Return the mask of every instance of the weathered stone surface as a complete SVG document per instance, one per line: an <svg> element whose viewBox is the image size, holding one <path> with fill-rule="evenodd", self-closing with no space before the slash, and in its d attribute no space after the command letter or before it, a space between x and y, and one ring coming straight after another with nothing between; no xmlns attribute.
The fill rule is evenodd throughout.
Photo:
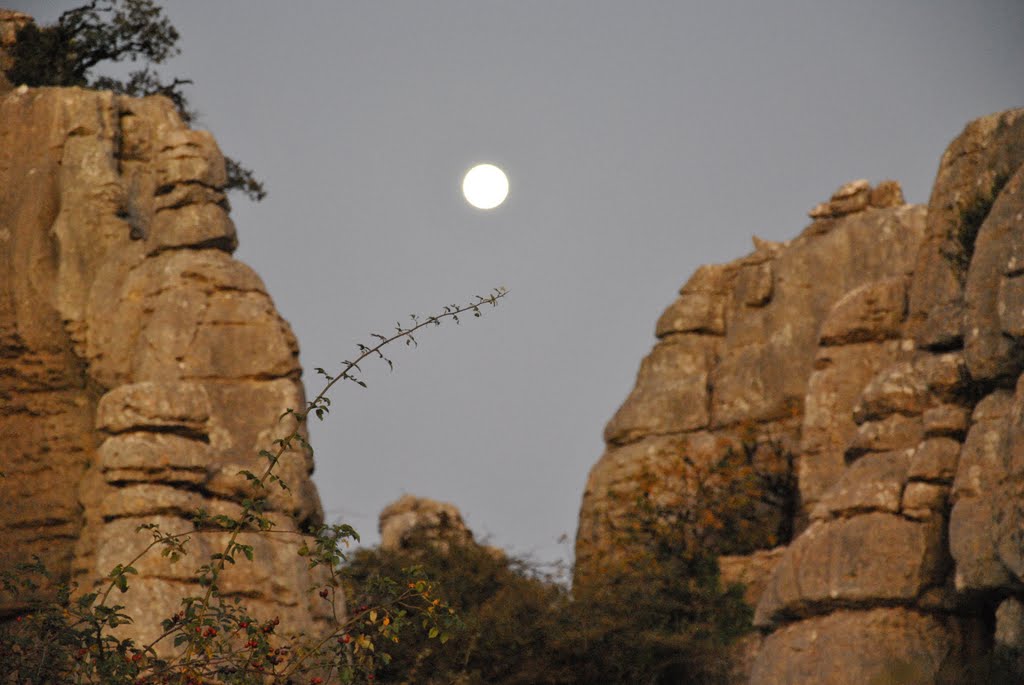
<svg viewBox="0 0 1024 685"><path fill-rule="evenodd" d="M829 201L818 205L808 212L809 216L816 219L836 217L866 209L869 205L871 194L871 187L869 181L865 179L860 179L843 184L834 192Z"/></svg>
<svg viewBox="0 0 1024 685"><path fill-rule="evenodd" d="M406 495L381 510L379 520L379 530L381 537L381 550L398 550L427 540L440 545L455 544L467 544L473 542L473 535L464 522L461 513L455 505L426 498Z"/></svg>
<svg viewBox="0 0 1024 685"><path fill-rule="evenodd" d="M819 349L807 389L799 454L797 461L797 474L801 503L808 512L828 489L839 480L846 467L845 450L857 427L853 419L852 410L866 385L879 371L897 360L901 354L901 344L897 341L887 341L883 343L861 343Z"/></svg>
<svg viewBox="0 0 1024 685"><path fill-rule="evenodd" d="M954 582L957 590L990 590L1006 586L1012 578L999 558L992 528L993 514L991 501L987 498L971 497L957 500L952 509L949 526L949 542L950 552L955 562Z"/></svg>
<svg viewBox="0 0 1024 685"><path fill-rule="evenodd" d="M88 350L95 376L112 385L126 383L137 377L164 380L216 377L271 378L296 374L298 367L294 335L273 308L260 280L252 270L218 249L168 251L144 260L122 276L110 294L98 287L90 305L89 329L92 333ZM117 304L112 314L103 308L103 297L113 298ZM235 305L239 310L228 314Z"/></svg>
<svg viewBox="0 0 1024 685"><path fill-rule="evenodd" d="M947 484L951 483L956 475L961 447L960 443L950 438L939 437L925 440L914 449L911 457L908 474L909 479L919 481Z"/></svg>
<svg viewBox="0 0 1024 685"><path fill-rule="evenodd" d="M786 450L776 449L783 436L767 437L765 442L746 451L742 440L730 434L701 431L677 437L650 437L622 447L611 447L591 471L585 491L578 532L579 548L576 567L576 580L583 583L617 563L616 556L628 553L631 545L642 544L636 535L637 497L646 497L659 507L677 507L685 511L693 507L716 516L736 516L736 510L727 493L743 497L743 513L747 518L746 526L755 526L768 539L780 540L789 523L789 501L774 492L765 492L761 499L750 487L751 479L773 479L777 483L787 475L788 464L781 456ZM735 531L717 536L710 527L701 537L703 544L712 544L723 553L744 554L750 551L748 536L738 536ZM729 468L721 467L726 462L735 465Z"/></svg>
<svg viewBox="0 0 1024 685"><path fill-rule="evenodd" d="M966 433L969 423L970 412L968 408L958 405L946 404L926 409L923 414L924 429L926 437L937 437L944 436L961 440Z"/></svg>
<svg viewBox="0 0 1024 685"><path fill-rule="evenodd" d="M821 344L828 346L891 339L899 337L906 310L906 278L894 277L863 285L850 291L835 304L822 326L820 337Z"/></svg>
<svg viewBox="0 0 1024 685"><path fill-rule="evenodd" d="M904 516L917 520L924 520L936 513L941 513L946 509L949 491L949 486L925 482L910 482L906 486L902 496L901 509Z"/></svg>
<svg viewBox="0 0 1024 685"><path fill-rule="evenodd" d="M606 427L605 438L611 444L629 443L645 435L663 435L699 429L708 425L708 373L714 363L717 344L714 339L703 336L675 336L658 344L641 365L636 386L629 397Z"/></svg>
<svg viewBox="0 0 1024 685"><path fill-rule="evenodd" d="M928 388L937 399L945 401L955 401L960 399L970 385L970 380L966 364L961 351L941 354L922 354L915 359L914 364L915 368L923 377Z"/></svg>
<svg viewBox="0 0 1024 685"><path fill-rule="evenodd" d="M964 301L963 287L974 244L974 228L984 218L999 189L998 180L1008 178L1024 160L1024 110L1012 110L971 121L943 154L929 203L926 235L914 269L915 275L909 297L909 320L912 335L922 347L936 349L953 347L963 341Z"/></svg>
<svg viewBox="0 0 1024 685"><path fill-rule="evenodd" d="M859 426L851 440L846 453L847 459L853 460L868 452L886 452L915 447L923 437L923 424L920 417L910 417L899 414L894 414L878 421L870 421Z"/></svg>
<svg viewBox="0 0 1024 685"><path fill-rule="evenodd" d="M156 196L170 192L178 185L196 183L221 190L228 181L224 159L214 138L209 132L180 128L164 136L154 162L156 169Z"/></svg>
<svg viewBox="0 0 1024 685"><path fill-rule="evenodd" d="M749 604L755 607L784 551L785 547L777 547L769 550L760 550L748 555L728 555L720 556L718 560L722 583L726 586L734 584L742 584L745 588L744 597Z"/></svg>
<svg viewBox="0 0 1024 685"><path fill-rule="evenodd" d="M907 481L911 450L898 451L866 455L848 467L838 482L821 498L820 505L833 516L847 516L868 511L899 512L904 487Z"/></svg>
<svg viewBox="0 0 1024 685"><path fill-rule="evenodd" d="M904 204L902 190L898 182L893 180L886 180L879 183L877 187L872 188L866 178L843 184L831 197L829 201L817 205L807 213L812 218L818 220L825 220L865 210L870 207L881 208L896 207Z"/></svg>
<svg viewBox="0 0 1024 685"><path fill-rule="evenodd" d="M775 277L770 302L760 307L748 307L738 291L734 295L720 361L711 373L713 426L723 426L745 421L762 421L778 418L803 401L817 348L821 325L834 304L849 291L863 284L907 274L923 227L923 214L910 206L851 215L835 220L835 226L827 232L800 236L770 259ZM881 240L893 249L883 254L877 248ZM821 273L830 273L829 279L821 279Z"/></svg>
<svg viewBox="0 0 1024 685"><path fill-rule="evenodd" d="M106 520L118 518L135 517L146 518L161 515L171 515L186 518L204 504L202 496L194 491L157 483L127 484L117 488L103 499L98 513Z"/></svg>
<svg viewBox="0 0 1024 685"><path fill-rule="evenodd" d="M188 532L191 512L200 504L212 512L237 512L242 494L221 484L260 461L256 453L286 429L277 420L284 409L304 406L294 335L275 309L259 277L228 254L236 244L224 194L225 163L210 133L190 131L165 97L137 99L73 88L18 88L0 95L0 394L0 436L7 450L0 487L1 570L38 553L58 581L71 580L87 592L117 564L128 562L137 525L154 519ZM294 630L310 630L326 616L306 599L313 579L293 550L258 555L255 565L237 568L220 584L267 610L295 615ZM147 635L195 589L183 582L203 560L201 556L170 572L140 559L138 587L118 600L141 612L130 630ZM270 498L270 513L282 531L321 520L319 501L309 476L312 465L307 454L286 454L279 468L292 490ZM27 594L13 603L0 599L0 619L34 598ZM0 15L0 35L13 25ZM143 530L141 545L152 538Z"/></svg>
<svg viewBox="0 0 1024 685"><path fill-rule="evenodd" d="M965 286L964 354L968 370L975 381L1015 381L1024 366L1024 350L1019 341L1024 305L1017 288L1002 286L1008 266L1007 255L1014 253L1014 246L1024 245L1024 164L1024 149L1022 149L1019 167L1006 184L999 187L1001 179L994 179L992 188L995 198L977 233ZM1004 316L1008 319L1005 326L1001 320Z"/></svg>
<svg viewBox="0 0 1024 685"><path fill-rule="evenodd" d="M993 420L999 421L1001 411L1005 411L1005 427L1006 431L1005 446L1005 452L1003 456L1003 469L1007 478L1012 481L1019 481L1024 480L1024 375L1018 378L1016 389L1006 406L1001 402L994 402L991 408L985 406L984 402L979 404L974 413L975 422L982 420L980 416L991 416ZM1000 400L1005 398L1001 395Z"/></svg>
<svg viewBox="0 0 1024 685"><path fill-rule="evenodd" d="M891 608L878 608L867 611L840 611L782 628L766 638L752 669L750 685L861 685L891 683L918 685L934 683L943 666L955 665L970 630L965 630L955 621L937 616Z"/></svg>
<svg viewBox="0 0 1024 685"><path fill-rule="evenodd" d="M194 339L181 361L183 376L191 378L251 378L270 379L284 377L298 373L297 344L289 327L281 321L268 297L261 293L240 293L224 292L209 297L203 317L196 327Z"/></svg>
<svg viewBox="0 0 1024 685"><path fill-rule="evenodd" d="M1024 484L1018 481L1001 488L997 498L991 502L991 522L989 526L999 562L1011 573L1016 583L1020 583L1024 577L1024 545L1022 541L1024 526Z"/></svg>
<svg viewBox="0 0 1024 685"><path fill-rule="evenodd" d="M781 620L826 612L834 606L875 605L881 602L911 604L926 588L941 582L944 570L942 521L936 520L920 523L885 513L869 513L851 518L813 523L787 548L756 610L755 625L770 626Z"/></svg>
<svg viewBox="0 0 1024 685"><path fill-rule="evenodd" d="M226 533L212 532L195 533L187 520L168 514L146 515L138 517L117 518L102 529L95 541L97 567L109 568L135 556L153 540L151 530L138 530L141 524L156 524L164 534L191 532L184 557L175 563L159 554L142 556L134 565L140 573L130 579L130 590L118 598L139 621L130 630L141 639L153 639L161 633L160 621L165 615L154 612L154 608L169 608L169 614L177 610L182 597L199 593L201 587L195 582L194 567L210 555L224 550L228 537ZM264 535L242 533L237 540L253 547L253 563L243 559L220 579L221 595L227 598L238 596L262 619L280 616L283 625L312 627L312 620L323 619L323 601L307 588L322 587L330 582L321 566L310 570L307 564L294 563L303 540L301 535L278 535L272 540ZM285 533L296 532L286 521L280 520L280 530Z"/></svg>
<svg viewBox="0 0 1024 685"><path fill-rule="evenodd" d="M900 184L896 181L891 179L882 181L871 191L869 202L872 207L882 208L899 206L905 204L904 198Z"/></svg>
<svg viewBox="0 0 1024 685"><path fill-rule="evenodd" d="M177 208L165 209L157 213L152 224L152 232L147 242L151 255L167 249L186 247L216 247L232 253L237 246L237 237L234 225L224 208L210 202L199 204L190 204Z"/></svg>
<svg viewBox="0 0 1024 685"><path fill-rule="evenodd" d="M1009 392L1000 390L989 394L976 405L972 416L973 422L961 451L951 497L955 503L950 515L949 530L950 551L955 563L954 583L958 590L989 590L1003 586L1010 581L1010 577L997 549L998 545L995 519L1000 487L1005 478L1003 448L1006 443L1006 419L1012 410L1013 396Z"/></svg>
<svg viewBox="0 0 1024 685"><path fill-rule="evenodd" d="M1024 649L1024 604L1018 599L1012 597L1002 601L996 611L996 627L994 636L996 644L1017 651Z"/></svg>
<svg viewBox="0 0 1024 685"><path fill-rule="evenodd" d="M890 366L873 378L863 390L861 397L853 411L854 420L859 423L883 419L893 414L916 415L922 414L928 400L928 388L925 380L910 361L903 361Z"/></svg>
<svg viewBox="0 0 1024 685"><path fill-rule="evenodd" d="M724 335L726 306L729 298L737 269L729 265L706 265L700 267L680 290L680 296L659 318L656 329L656 335L660 338L673 333L700 333L714 335Z"/></svg>
<svg viewBox="0 0 1024 685"><path fill-rule="evenodd" d="M202 483L206 478L208 465L211 461L211 454L208 445L201 441L169 433L133 432L108 437L96 452L97 464L108 482L131 481L151 481L169 483Z"/></svg>
<svg viewBox="0 0 1024 685"><path fill-rule="evenodd" d="M773 270L771 261L766 261L759 263L746 265L741 268L737 277L736 290L736 295L739 302L748 307L762 307L770 301L773 293Z"/></svg>
<svg viewBox="0 0 1024 685"><path fill-rule="evenodd" d="M766 632L746 642L736 657L738 682L747 682L748 661L754 661L750 684L803 683L937 682L948 678L968 651L989 649L997 637L975 617L987 614L992 597L1017 596L1024 572L1024 377L1024 210L1024 109L972 121L944 153L928 209L904 205L899 185L885 181L873 190L865 180L848 184L812 211L813 223L791 242L772 244L755 240L755 252L735 262L701 271L659 321L658 334L663 343L691 333L716 340L714 361L696 383L708 388L708 422L672 434L673 448L639 419L627 449L614 443L592 472L584 498L577 547L577 582L600 570L600 562L619 553L612 541L626 511L612 503L636 496L639 482L664 505L686 489L682 478L652 482L647 468L671 463L673 449L687 450L688 435L740 437L746 450L770 434L783 437L799 483L790 524L797 537L782 551L758 604L756 620ZM727 579L743 573L758 554L721 558ZM995 629L1010 635L1010 618L997 619ZM697 389L680 387L672 391L679 397ZM659 384L645 376L637 387Z"/></svg>
<svg viewBox="0 0 1024 685"><path fill-rule="evenodd" d="M1019 341L1024 335L1024 278L1019 271L1011 275L1007 275L1000 279L996 308L999 314L1002 331L1012 339L1019 346Z"/></svg>
<svg viewBox="0 0 1024 685"><path fill-rule="evenodd" d="M997 391L983 400L974 413L974 422L968 434L960 454L957 472L953 487L954 499L992 495L996 487L1005 478L1006 472L1004 460L1006 436L1005 418L1011 410L1012 397L1008 392Z"/></svg>
<svg viewBox="0 0 1024 685"><path fill-rule="evenodd" d="M190 382L161 383L146 381L139 383L121 386L105 394L100 400L97 409L97 427L112 434L132 430L147 430L176 429L203 436L207 434L207 424L210 413L210 400L203 385Z"/></svg>

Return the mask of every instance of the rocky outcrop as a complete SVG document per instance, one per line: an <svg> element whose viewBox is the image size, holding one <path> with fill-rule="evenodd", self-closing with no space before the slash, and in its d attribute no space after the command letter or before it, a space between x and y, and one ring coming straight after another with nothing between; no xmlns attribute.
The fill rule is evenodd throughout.
<svg viewBox="0 0 1024 685"><path fill-rule="evenodd" d="M0 417L4 453L0 519L0 565L5 571L36 553L59 579L73 579L83 591L151 542L151 532L137 527L156 522L165 533L190 532L189 559L172 565L156 551L135 564L139 571L123 601L136 618L134 630L144 639L159 631L159 619L178 611L180 597L195 593L194 568L225 542L223 533L192 527L191 516L201 506L212 515L236 513L250 489L238 471L266 465L257 453L293 427L279 418L286 409L304 407L297 343L289 327L277 312L258 275L230 255L238 242L223 189L226 179L224 160L211 134L185 127L169 101L160 97L137 99L75 88L19 88L0 95ZM255 548L255 563L241 562L224 576L222 595L243 596L256 612L280 617L295 629L310 628L319 617L307 589L318 582L295 553L302 537L272 544L248 532L241 537ZM274 492L268 506L279 531L298 531L322 519L308 454L296 452L283 456L278 473L291 488ZM31 597L23 596L0 605L5 616L22 609ZM10 17L0 17L0 41L6 40Z"/></svg>
<svg viewBox="0 0 1024 685"><path fill-rule="evenodd" d="M473 543L475 537L466 525L458 508L453 504L407 494L383 509L379 515L380 549L387 551L392 551L421 546L425 543L446 546L450 544L461 545Z"/></svg>
<svg viewBox="0 0 1024 685"><path fill-rule="evenodd" d="M748 449L760 473L799 477L817 494L801 503L806 511L842 472L844 442L857 431L852 418L838 424L829 418L835 414L850 414L860 389L873 374L903 353L897 331L904 317L905 287L924 228L924 209L905 205L874 207L866 199L861 211L815 210L820 217L798 238L780 245L755 239L756 252L731 264L699 268L657 323L658 344L642 364L635 389L604 430L609 449L592 471L584 495L577 546L579 574L587 574L589 561L614 544L618 500L626 502L642 474L672 469L667 465L683 453L708 466L725 453ZM763 514L780 542L790 535L796 490L788 499L765 498ZM663 487L667 492L697 475L691 468ZM852 184L869 200L871 193L866 184ZM819 350L819 334L824 324L828 336ZM849 189L840 189L836 203L849 197Z"/></svg>
<svg viewBox="0 0 1024 685"><path fill-rule="evenodd" d="M585 584L607 556L622 552L616 531L640 487L664 501L685 501L688 476L669 464L699 462L700 445L740 442L749 454L775 455L775 470L790 468L789 506L768 486L752 505L775 517L744 550L728 537L715 541L726 580L746 580L759 635L741 645L748 668L738 681L759 685L801 685L814 683L933 682L997 645L1021 646L1020 611L1024 573L1024 380L1024 187L1024 109L982 118L968 125L943 156L928 207L905 205L896 183L850 182L810 212L813 221L795 240L777 245L755 240L755 252L733 263L699 268L657 324L658 344L641 366L636 387L606 429L607 451L591 471L581 507L576 582ZM736 503L711 491L705 506L722 511ZM649 472L673 474L652 481Z"/></svg>

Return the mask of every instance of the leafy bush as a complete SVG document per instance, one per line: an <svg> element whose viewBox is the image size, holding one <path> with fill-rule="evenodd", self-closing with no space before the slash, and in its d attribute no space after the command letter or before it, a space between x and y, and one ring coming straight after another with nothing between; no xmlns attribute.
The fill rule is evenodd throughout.
<svg viewBox="0 0 1024 685"><path fill-rule="evenodd" d="M393 649L396 659L380 673L390 683L527 685L709 684L726 682L731 667L729 645L750 629L751 608L744 602L741 586L722 587L715 548L701 543L702 525L720 532L720 524L740 532L740 509L749 509L744 472L731 472L734 498L724 503L707 499L712 491L706 488L691 502L692 508L652 504L650 497L640 496L627 508L616 543L599 575L591 575L572 591L537 565L500 554L492 549L454 539L438 545L436 535L427 530L411 537L420 543L399 550L361 550L344 568L348 595L372 603L377 579L417 568L438 581L437 590L462 619L445 650L415 635ZM714 504L723 522L710 522L702 515ZM734 470L737 466L731 459L719 467Z"/></svg>

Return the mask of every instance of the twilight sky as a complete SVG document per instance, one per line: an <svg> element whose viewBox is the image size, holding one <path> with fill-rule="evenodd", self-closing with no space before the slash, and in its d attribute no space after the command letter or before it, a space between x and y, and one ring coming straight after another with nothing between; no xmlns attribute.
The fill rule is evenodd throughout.
<svg viewBox="0 0 1024 685"><path fill-rule="evenodd" d="M242 244L235 256L255 267L300 340L309 394L319 387L313 367L336 368L371 331L390 332L396 321L505 286L511 294L485 318L426 332L417 350L395 350L396 369L367 368L368 389L341 387L330 419L312 427L321 497L330 519L349 522L374 543L378 510L406 492L454 502L479 537L542 560L571 559L571 540L587 471L602 453L601 429L630 390L640 361L652 345L655 319L698 264L733 260L751 251L751 236L790 240L808 223L806 211L847 180L896 178L910 201L924 203L945 145L974 117L1024 104L1024 3L1019 0L821 0L686 2L570 0L354 2L166 1L165 12L181 33L182 54L160 72L194 79L187 94L224 151L257 171L271 194L259 205L235 196L233 214ZM462 174L481 160L500 165L510 177L510 198L495 211L474 210L460 196ZM47 23L80 2L0 0Z"/></svg>

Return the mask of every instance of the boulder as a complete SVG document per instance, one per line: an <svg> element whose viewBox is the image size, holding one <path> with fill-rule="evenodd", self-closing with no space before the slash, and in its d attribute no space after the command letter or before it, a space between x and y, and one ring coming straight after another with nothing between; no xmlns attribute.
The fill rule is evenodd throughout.
<svg viewBox="0 0 1024 685"><path fill-rule="evenodd" d="M962 626L960 622L939 616L891 608L876 608L865 611L841 610L782 628L767 637L752 668L750 685L862 685L890 683L909 685L925 685L936 682L945 669L955 670L974 626Z"/></svg>
<svg viewBox="0 0 1024 685"><path fill-rule="evenodd" d="M706 265L700 267L680 290L679 298L659 317L656 328L656 335L660 338L673 333L698 333L712 335L722 335L725 331L726 306L731 294L732 284L735 278L736 268L730 265Z"/></svg>
<svg viewBox="0 0 1024 685"><path fill-rule="evenodd" d="M868 513L850 518L812 523L785 551L757 607L754 625L768 627L788 619L826 613L838 605L871 607L881 604L901 603L910 606L929 587L941 583L945 568L943 523L940 519L918 522L887 513Z"/></svg>
<svg viewBox="0 0 1024 685"><path fill-rule="evenodd" d="M821 498L819 506L833 516L848 516L869 511L879 511L893 513L899 513L904 489L907 482L910 459L913 450L901 450L892 452L868 454L849 466L835 485Z"/></svg>
<svg viewBox="0 0 1024 685"><path fill-rule="evenodd" d="M956 476L961 448L960 442L949 438L940 437L927 439L920 443L913 451L910 461L908 476L910 480L944 484L950 484Z"/></svg>
<svg viewBox="0 0 1024 685"><path fill-rule="evenodd" d="M884 279L857 287L846 294L835 304L822 326L820 336L821 344L827 346L841 345L898 338L906 312L906 278L899 276Z"/></svg>
<svg viewBox="0 0 1024 685"><path fill-rule="evenodd" d="M1020 339L1024 331L1024 293L1016 284L1018 275L1006 276L1007 272L1015 274L1006 257L1015 253L1014 246L1024 245L1024 222L1021 218L1024 207L1024 148L1016 172L1006 181L1002 177L994 179L992 191L994 198L977 231L965 284L964 354L968 369L974 381L1013 383L1024 367L1024 351Z"/></svg>
<svg viewBox="0 0 1024 685"><path fill-rule="evenodd" d="M874 377L864 389L857 404L852 410L855 422L876 421L897 413L912 416L922 414L927 404L928 389L925 380L910 361L902 361L888 367Z"/></svg>
<svg viewBox="0 0 1024 685"><path fill-rule="evenodd" d="M708 374L714 363L718 345L715 339L704 336L675 336L658 344L642 363L635 388L605 429L605 440L612 444L622 444L634 441L646 435L662 435L690 431L706 427L709 421L708 404Z"/></svg>
<svg viewBox="0 0 1024 685"><path fill-rule="evenodd" d="M460 511L455 505L426 498L422 498L407 494L383 509L379 517L380 546L382 550L398 550L421 545L425 542L437 545L444 549L449 545L469 544L474 542L473 535L464 522Z"/></svg>
<svg viewBox="0 0 1024 685"><path fill-rule="evenodd" d="M851 439L846 451L847 460L854 460L868 452L888 452L915 447L923 438L923 422L919 416L905 416L901 414L894 414L880 420L867 422L860 425Z"/></svg>
<svg viewBox="0 0 1024 685"><path fill-rule="evenodd" d="M982 117L969 123L943 154L928 206L926 234L914 268L915 275L909 294L909 321L911 334L922 348L947 349L963 343L964 285L978 230L1001 187L1000 179L1008 179L1024 160L1024 110L1018 109Z"/></svg>

